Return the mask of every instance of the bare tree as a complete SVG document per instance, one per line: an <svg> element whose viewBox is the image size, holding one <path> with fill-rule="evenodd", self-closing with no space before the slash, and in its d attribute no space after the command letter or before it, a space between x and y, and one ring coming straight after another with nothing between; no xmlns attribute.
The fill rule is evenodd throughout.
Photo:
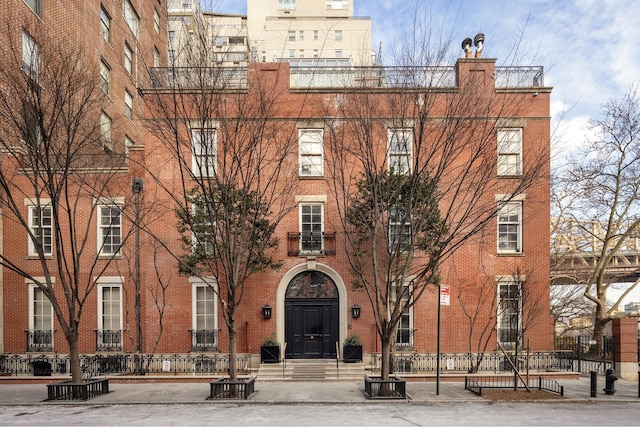
<svg viewBox="0 0 640 427"><path fill-rule="evenodd" d="M81 48L38 32L25 30L22 40L16 40L8 29L9 42L0 65L0 149L2 153L2 166L0 170L0 200L5 220L28 236L30 251L28 260L21 251L6 251L0 254L0 264L36 287L50 302L57 321L68 344L72 381L79 384L82 380L79 352L79 338L84 311L97 286L95 278L111 271L122 246L131 233L122 220L129 210L128 190L129 183L123 150L111 141L111 129L116 127L118 117L105 118L101 111L108 99L99 86L97 64L89 59ZM96 223L100 224L104 232L96 247Z"/></svg>
<svg viewBox="0 0 640 427"><path fill-rule="evenodd" d="M243 299L248 278L259 272L278 267L280 263L274 256L278 241L274 232L281 219L293 208L290 202L296 188L297 136L292 128L275 118L291 115L290 107L279 102L280 96L288 92L288 82L278 80L275 73L259 73L256 67L219 67L210 37L205 35L183 41L175 62L168 68L151 70L154 87L146 91L145 98L149 113L148 128L160 143L159 151L147 157L171 162L178 172L178 182L171 183L156 176L156 184L163 189L175 205L184 246L178 250L169 246L164 247L176 258L181 274L202 278L219 297L229 340L229 374L231 382L237 379L236 357L237 337L236 313ZM208 34L202 27L196 34Z"/></svg>
<svg viewBox="0 0 640 427"><path fill-rule="evenodd" d="M500 208L533 186L548 183L548 134L540 133L540 143L532 147L522 170L506 181L497 179L496 132L508 119L523 114L522 97L496 94L493 81L471 72L452 75L453 68L437 67L449 60L450 39L429 32L417 23L413 37L405 45L396 61L401 66L354 71L350 85L331 103L327 103L326 116L337 118L330 122L327 160L344 232L344 243L356 285L365 290L371 304L382 349L381 378L388 379L391 364L390 360L399 320L404 311L415 305L429 287L437 286L441 279L440 266L467 243L476 243L485 236L488 224L493 224ZM495 201L495 194L505 195L500 204Z"/></svg>
<svg viewBox="0 0 640 427"><path fill-rule="evenodd" d="M612 319L612 314L623 300L638 284L639 280L628 283L622 293L613 304L608 304L608 289L617 281L613 266L624 254L625 249L636 251L634 244L640 225L640 213L637 207L640 196L640 97L637 84L633 84L622 99L608 101L602 108L602 118L592 120L591 125L594 135L572 158L562 175L557 198L562 207L560 219L565 226L562 235L583 237L580 242L567 249L563 255L579 257L584 250L589 251L594 255L597 262L586 270L586 276L577 278L583 285L584 296L595 305L594 339L601 343L605 333L607 323Z"/></svg>

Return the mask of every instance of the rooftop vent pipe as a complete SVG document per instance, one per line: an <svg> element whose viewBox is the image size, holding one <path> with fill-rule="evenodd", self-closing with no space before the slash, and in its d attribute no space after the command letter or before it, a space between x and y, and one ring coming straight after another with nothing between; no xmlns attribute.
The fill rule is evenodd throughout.
<svg viewBox="0 0 640 427"><path fill-rule="evenodd" d="M466 38L462 43L462 48L465 52L466 56L466 58L471 58L472 55L471 52L472 41L471 38Z"/></svg>
<svg viewBox="0 0 640 427"><path fill-rule="evenodd" d="M477 58L481 58L482 56L482 52L484 40L484 35L483 33L479 33L475 36L474 41L474 45L476 48L476 53L475 57Z"/></svg>

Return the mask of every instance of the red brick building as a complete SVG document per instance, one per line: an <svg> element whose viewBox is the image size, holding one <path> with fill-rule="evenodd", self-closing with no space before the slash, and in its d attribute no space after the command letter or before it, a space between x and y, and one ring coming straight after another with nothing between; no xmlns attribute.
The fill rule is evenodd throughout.
<svg viewBox="0 0 640 427"><path fill-rule="evenodd" d="M225 287L205 272L191 277L178 272L178 258L188 252L181 238L191 239L190 230L180 232L176 210L188 204L183 197L193 185L234 156L233 149L250 143L266 157L247 168L264 168L263 177L278 176L269 188L281 196L274 205L282 216L275 231L280 244L270 252L280 264L279 268L249 275L236 316L237 352L257 355L265 337L287 344L286 358L336 358L336 346L352 333L360 336L365 354L381 352L371 304L363 288L354 288L348 241L342 222L344 187L336 189L340 170L353 177L364 171L355 140L368 143L379 170L414 168L437 163L439 141L455 152L448 167L433 168L441 188L440 211L454 218L466 211L478 211L476 224L465 223L455 233L467 236L438 266L442 288L448 291L448 304L440 307L442 353L493 351L513 344L515 329L523 329L525 342L533 351L553 348L553 326L549 311L549 206L550 88L543 85L541 67L499 68L492 59L466 57L449 67L334 69L290 68L288 63L252 63L247 67L216 70L206 87L211 106L198 105L203 83L188 85L196 70L152 67L150 79L142 64L162 66L166 36L155 30L156 14L162 24L165 16L161 3L130 0L136 14L118 2L88 2L81 14L96 18L81 33L68 29L95 54L96 70L110 71L95 79L107 85L112 102L104 106L104 114L125 117L113 126L111 151L127 153L126 163L110 178L108 203L89 197L78 202L89 218L86 248L105 256L91 257L80 268L96 285L85 304L79 344L81 354L133 352L175 354L230 351L220 304L227 296ZM68 351L47 303L26 278L5 267L2 271L3 320L2 339L5 353L64 353ZM422 296L402 314L395 342L400 351L436 353L439 289L428 283ZM34 243L10 213L3 217L3 254L39 278L42 265L32 254ZM15 34L66 15L69 26L80 20L66 10L46 9L30 13L25 2L15 0L7 12L24 19L15 23ZM139 17L139 37L134 37L127 21ZM405 224L395 224L389 242L401 235ZM134 48L136 68L129 65L127 46ZM482 158L473 169L463 170L474 155ZM23 215L27 219L31 194L26 194ZM133 115L129 116L127 93L133 97ZM274 164L266 161L278 158L279 174L273 174ZM110 28L109 41L99 34ZM139 311L136 315L136 294L139 290ZM36 331L53 330L51 337ZM35 228L42 236L45 224Z"/></svg>

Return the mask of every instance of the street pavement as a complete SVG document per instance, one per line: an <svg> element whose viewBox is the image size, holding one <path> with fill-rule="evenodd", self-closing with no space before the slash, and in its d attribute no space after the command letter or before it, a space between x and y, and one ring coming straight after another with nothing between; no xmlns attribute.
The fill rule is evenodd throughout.
<svg viewBox="0 0 640 427"><path fill-rule="evenodd" d="M530 402L496 402L487 400L464 389L464 382L441 381L438 387L435 382L407 382L408 400L367 400L364 394L364 381L256 381L256 392L247 400L208 400L210 389L209 382L154 382L149 376L144 383L120 383L121 377L110 382L109 393L86 401L48 402L45 384L19 384L19 379L0 381L0 426L103 426L341 426L511 426L516 425L539 426L603 426L618 425L637 426L640 419L640 401L637 382L617 381L615 395L604 394L604 377L598 377L597 397L591 397L590 377L557 381L564 386L565 398Z"/></svg>
<svg viewBox="0 0 640 427"><path fill-rule="evenodd" d="M177 404L216 403L229 403L230 400L219 399L209 400L210 387L208 382L152 382L153 378L147 378L147 382L131 383L119 383L117 378L113 378L109 385L109 393L86 401L52 402L47 401L47 387L43 384L13 384L9 381L0 382L0 406L11 405L54 405L64 404L83 405ZM367 399L364 392L364 380L360 382L338 381L263 381L257 380L255 384L255 393L246 400L232 400L236 404L289 404L302 403L333 404L374 403L382 401ZM576 379L561 379L557 380L564 388L564 398L561 402L619 402L640 403L638 382L621 380L615 382L616 393L608 396L604 391L604 378L599 375L595 397L591 397L591 385L589 376ZM383 402L430 403L461 402L487 402L484 398L464 389L464 382L440 380L439 387L435 381L425 382L408 381L406 387L408 399ZM549 399L557 403L558 399Z"/></svg>

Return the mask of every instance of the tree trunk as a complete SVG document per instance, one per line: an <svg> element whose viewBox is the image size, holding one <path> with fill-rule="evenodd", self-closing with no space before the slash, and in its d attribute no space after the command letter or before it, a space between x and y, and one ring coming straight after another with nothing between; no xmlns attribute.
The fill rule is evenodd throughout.
<svg viewBox="0 0 640 427"><path fill-rule="evenodd" d="M69 346L69 353L70 365L71 379L72 383L76 384L80 384L83 382L82 377L82 372L80 360L80 356L78 344L78 340L77 325L76 328L69 332L66 336L67 342Z"/></svg>
<svg viewBox="0 0 640 427"><path fill-rule="evenodd" d="M604 350L604 339L606 332L606 327L609 320L606 308L606 299L600 304L598 305L596 310L595 317L593 338L597 344L597 349L598 355L602 355Z"/></svg>
<svg viewBox="0 0 640 427"><path fill-rule="evenodd" d="M385 334L384 333L381 337L381 344L382 352L381 359L382 359L380 372L382 381L386 381L389 380L391 367L391 349L392 341L389 335ZM390 394L391 387L388 383L380 384L379 395L381 396L385 396Z"/></svg>
<svg viewBox="0 0 640 427"><path fill-rule="evenodd" d="M235 319L231 318L228 325L229 341L229 373L230 381L233 382L237 381L237 368L236 364L237 348L236 350L237 342L237 332L235 323Z"/></svg>

